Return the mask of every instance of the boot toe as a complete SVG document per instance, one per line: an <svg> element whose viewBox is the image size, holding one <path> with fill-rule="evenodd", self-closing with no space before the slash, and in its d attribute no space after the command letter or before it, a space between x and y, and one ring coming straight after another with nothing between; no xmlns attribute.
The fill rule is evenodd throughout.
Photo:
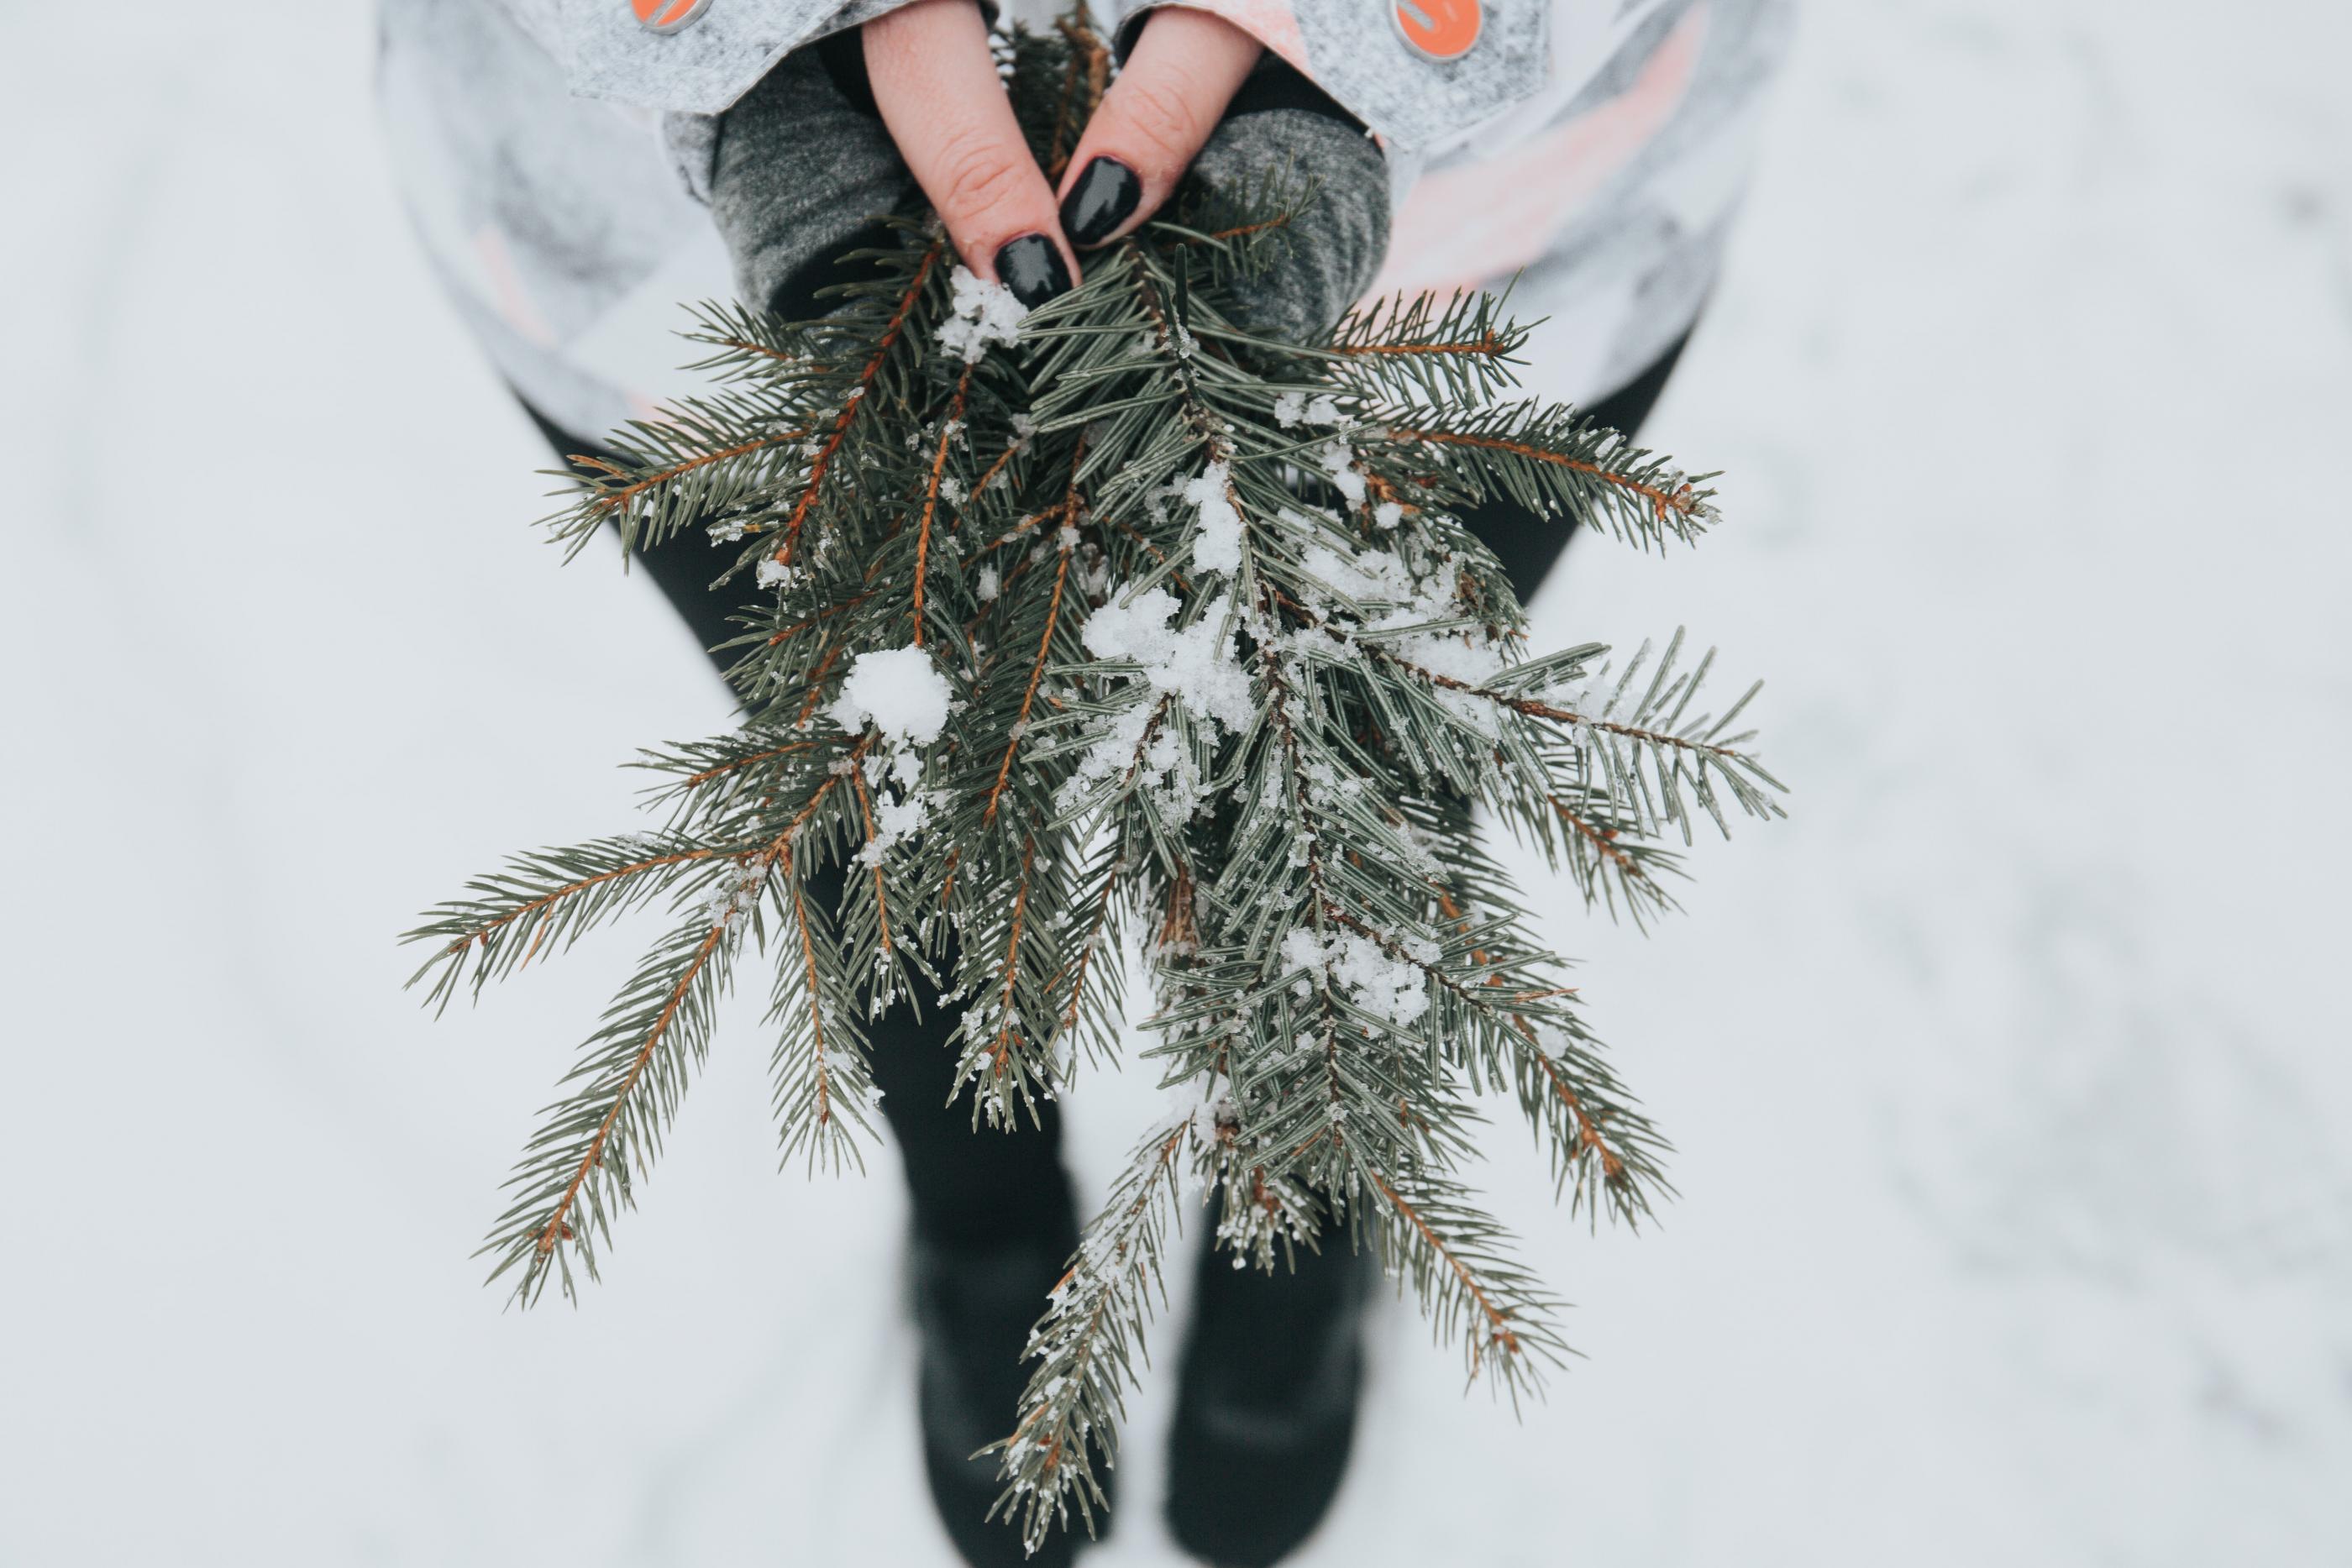
<svg viewBox="0 0 2352 1568"><path fill-rule="evenodd" d="M919 1404L926 1475L940 1516L961 1557L973 1568L1065 1568L1076 1558L1077 1524L1052 1531L1034 1554L1024 1552L1021 1531L1003 1516L987 1517L1003 1489L996 1455L971 1456L1013 1431L1028 1372L1022 1356L1032 1327L1077 1242L1074 1226L1066 1236L972 1249L948 1248L917 1239L912 1255L914 1312L921 1341Z"/></svg>

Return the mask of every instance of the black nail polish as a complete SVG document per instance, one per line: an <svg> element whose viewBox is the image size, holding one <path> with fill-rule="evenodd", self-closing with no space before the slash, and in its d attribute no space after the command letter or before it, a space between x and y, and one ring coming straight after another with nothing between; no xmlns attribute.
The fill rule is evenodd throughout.
<svg viewBox="0 0 2352 1568"><path fill-rule="evenodd" d="M1072 287L1070 273L1057 248L1042 234L1029 234L1008 242L996 253L995 267L999 280L1025 307L1034 308Z"/></svg>
<svg viewBox="0 0 2352 1568"><path fill-rule="evenodd" d="M1104 240L1133 214L1140 197L1140 181L1132 170L1116 159L1105 156L1093 159L1072 186L1059 211L1064 231L1074 245L1089 246Z"/></svg>

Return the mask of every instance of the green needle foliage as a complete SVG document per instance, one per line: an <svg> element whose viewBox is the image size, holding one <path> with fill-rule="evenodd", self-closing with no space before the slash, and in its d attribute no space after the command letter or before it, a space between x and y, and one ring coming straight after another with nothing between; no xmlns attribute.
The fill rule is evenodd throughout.
<svg viewBox="0 0 2352 1568"><path fill-rule="evenodd" d="M938 231L909 224L817 322L707 307L693 330L717 387L616 439L625 461L599 473L553 524L576 550L611 526L634 549L697 527L743 545L734 574L770 591L735 642L740 729L646 755L659 830L521 856L429 915L425 979L438 1004L629 910L664 904L670 929L627 979L530 1142L485 1249L523 1302L590 1274L706 1048L714 1002L749 945L773 969L774 1097L786 1159L835 1168L858 1158L871 1113L862 1024L924 978L961 1006L952 1042L980 1123L1010 1128L1118 1049L1128 963L1139 952L1150 976L1150 1059L1198 1108L1146 1137L1034 1329L1035 1375L1002 1445L1005 1511L1034 1542L1076 1508L1089 1523L1182 1193L1210 1197L1218 1244L1268 1270L1342 1218L1356 1244L1378 1245L1481 1378L1516 1396L1564 1352L1549 1299L1469 1188L1484 1092L1515 1095L1575 1208L1635 1224L1663 1191L1663 1141L1611 1071L1512 880L1471 831L1477 812L1567 872L1590 903L1643 922L1664 911L1696 821L1780 814L1735 703L1713 712L1681 636L1613 664L1599 644L1535 656L1507 578L1457 515L1491 496L1644 549L1694 540L1717 519L1707 484L1563 406L1510 398L1520 331L1484 298L1361 311L1318 342L1271 342L1237 326L1229 289L1281 260L1297 196L1272 186L1226 205L1199 200L1090 261L1086 283L1020 321L1017 343L974 344L976 300ZM1097 45L1073 29L1013 38L1011 91L1042 159L1058 161L1091 107Z"/></svg>

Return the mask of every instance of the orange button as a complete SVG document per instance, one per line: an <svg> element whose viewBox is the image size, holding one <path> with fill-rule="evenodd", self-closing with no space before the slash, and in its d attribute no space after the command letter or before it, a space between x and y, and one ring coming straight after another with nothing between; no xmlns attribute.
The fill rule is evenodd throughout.
<svg viewBox="0 0 2352 1568"><path fill-rule="evenodd" d="M1444 60L1459 59L1472 49L1479 37L1483 21L1479 0L1393 0L1392 16L1401 34L1412 47L1431 58Z"/></svg>
<svg viewBox="0 0 2352 1568"><path fill-rule="evenodd" d="M710 0L629 0L635 16L646 28L658 33L676 32L698 20L708 8Z"/></svg>

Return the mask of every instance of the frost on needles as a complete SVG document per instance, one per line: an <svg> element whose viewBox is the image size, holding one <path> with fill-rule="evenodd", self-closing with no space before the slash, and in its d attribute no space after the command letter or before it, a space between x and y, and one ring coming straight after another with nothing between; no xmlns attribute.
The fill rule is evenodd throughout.
<svg viewBox="0 0 2352 1568"><path fill-rule="evenodd" d="M1269 186L1230 202L1198 199L1090 261L1084 287L1023 314L959 269L937 230L908 224L814 323L705 307L693 330L715 387L630 430L553 527L578 549L614 529L635 549L696 528L742 546L730 580L762 604L733 642L740 728L645 754L656 828L520 856L429 915L429 991L442 1004L623 913L651 909L667 926L630 974L526 1149L485 1250L524 1302L591 1274L708 1045L715 999L751 956L772 986L772 1086L786 1160L837 1168L873 1135L864 1025L922 977L962 1005L953 1042L981 1135L1024 1120L1119 1047L1128 956L1149 970L1148 1059L1187 1108L1149 1132L1036 1322L1029 1394L1005 1418L1003 1511L1034 1542L1076 1511L1090 1525L1171 1228L1188 1191L1209 1198L1218 1246L1272 1270L1334 1218L1390 1260L1479 1377L1516 1396L1564 1352L1550 1300L1469 1187L1483 1094L1510 1094L1549 1151L1569 1208L1635 1223L1663 1190L1663 1142L1610 1070L1509 874L1471 831L1475 812L1567 873L1588 903L1643 923L1665 910L1696 820L1780 814L1736 702L1713 709L1678 632L1659 651L1529 650L1523 612L1496 562L1456 518L1486 497L1644 549L1694 541L1717 518L1708 484L1563 407L1513 397L1509 368L1524 337L1483 297L1364 310L1312 343L1274 343L1236 326L1228 287L1284 259L1286 215L1312 195ZM1013 37L1010 90L1050 172L1090 110L1092 36Z"/></svg>

